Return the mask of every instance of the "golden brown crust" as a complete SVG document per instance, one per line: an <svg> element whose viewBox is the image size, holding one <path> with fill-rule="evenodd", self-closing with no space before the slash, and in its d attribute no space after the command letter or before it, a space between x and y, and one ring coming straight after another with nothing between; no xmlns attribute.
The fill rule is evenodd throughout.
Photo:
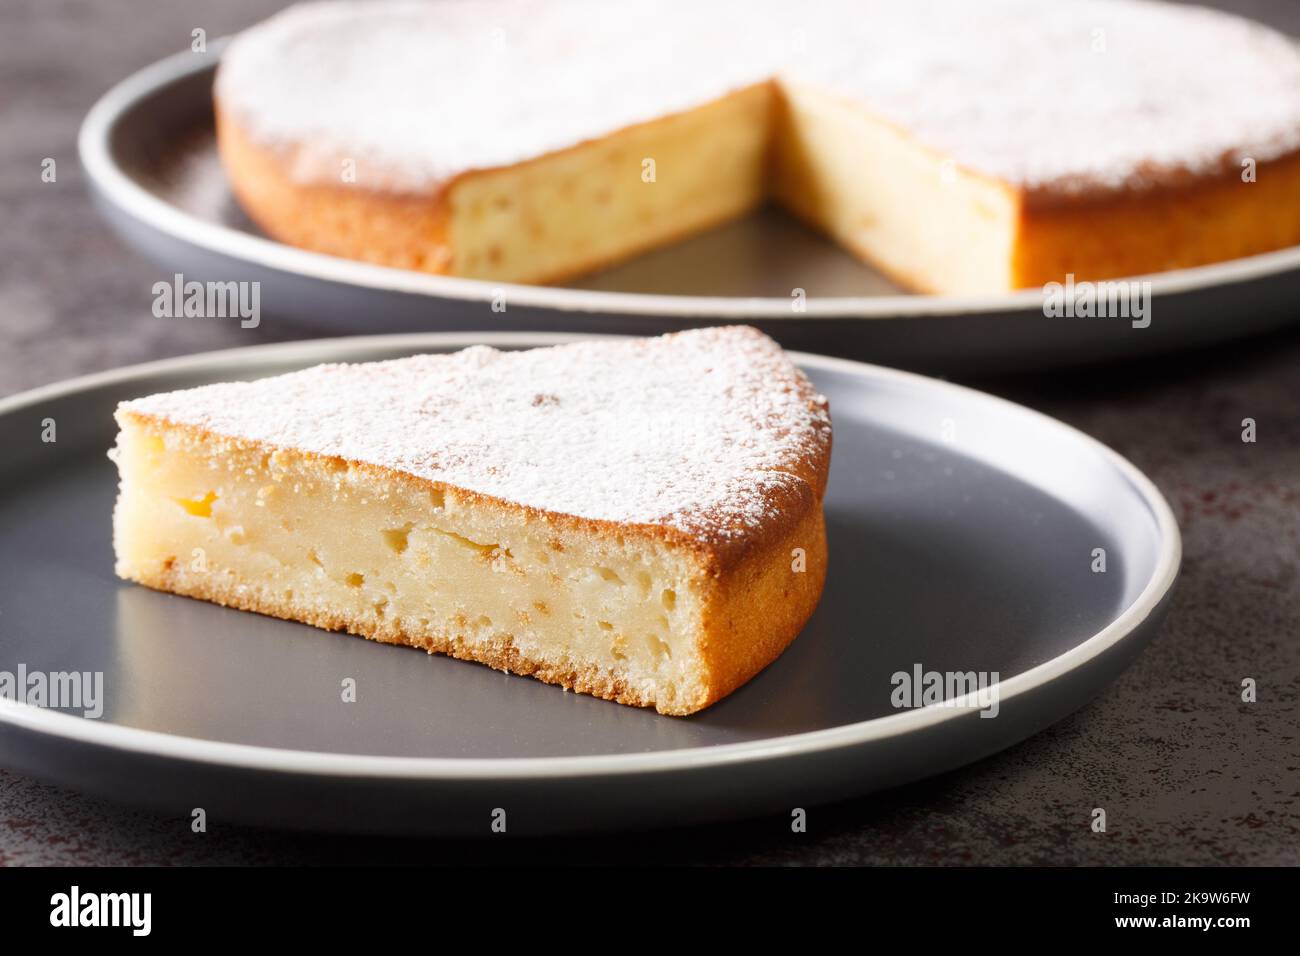
<svg viewBox="0 0 1300 956"><path fill-rule="evenodd" d="M445 191L427 195L408 195L376 191L343 181L342 172L337 185L294 182L289 173L293 157L292 150L276 150L252 143L234 119L217 102L215 110L218 149L230 183L243 209L266 234L293 246L360 261L439 274L449 273L453 253L447 240L448 214Z"/></svg>
<svg viewBox="0 0 1300 956"><path fill-rule="evenodd" d="M821 500L764 551L737 565L719 578L704 609L701 649L707 671L707 696L696 709L706 707L731 693L773 662L801 632L818 603L824 586L827 569L827 540Z"/></svg>
<svg viewBox="0 0 1300 956"><path fill-rule="evenodd" d="M1257 165L1254 182L1243 181L1241 167L1230 167L1213 176L1173 176L1155 186L1068 197L1046 191L1023 196L1013 266L1013 283L1025 289L1063 281L1070 272L1080 281L1117 278L1191 267L1258 254L1300 244L1300 154L1292 154L1278 160Z"/></svg>

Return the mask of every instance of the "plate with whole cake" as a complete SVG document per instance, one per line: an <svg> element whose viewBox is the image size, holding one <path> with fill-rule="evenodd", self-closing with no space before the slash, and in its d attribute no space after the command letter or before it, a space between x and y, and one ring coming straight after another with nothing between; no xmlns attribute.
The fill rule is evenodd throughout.
<svg viewBox="0 0 1300 956"><path fill-rule="evenodd" d="M388 0L297 5L225 43L157 63L109 92L86 119L79 148L108 217L139 247L190 279L262 281L262 309L357 331L443 328L656 332L741 320L755 324L788 346L913 366L1006 368L1134 354L1219 340L1287 322L1300 268L1300 58L1292 40L1250 21L1203 9L1124 0L873 3L844 0L823 3L558 0Z"/></svg>
<svg viewBox="0 0 1300 956"><path fill-rule="evenodd" d="M212 819L358 831L488 833L504 811L511 834L691 823L802 808L943 772L1013 744L1084 704L1137 654L1165 611L1181 554L1177 528L1165 500L1133 466L1091 439L1035 412L954 385L846 360L786 352L756 329L729 325L650 338L424 334L267 346L166 361L54 385L1 402L0 573L7 585L0 645L0 759L5 765L180 815L200 805Z"/></svg>

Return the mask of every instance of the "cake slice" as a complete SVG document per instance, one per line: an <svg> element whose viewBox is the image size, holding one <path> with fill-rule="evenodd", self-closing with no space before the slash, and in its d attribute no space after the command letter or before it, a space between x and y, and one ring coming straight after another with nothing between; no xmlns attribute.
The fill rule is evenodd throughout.
<svg viewBox="0 0 1300 956"><path fill-rule="evenodd" d="M365 364L332 364L251 382L217 384L127 401L117 408L120 491L114 517L115 568L121 577L161 590L479 662L601 697L677 715L694 713L727 695L776 658L798 633L820 598L827 560L822 505L832 443L827 403L773 341L747 326L688 331L655 339L595 340L516 353L484 348Z"/></svg>

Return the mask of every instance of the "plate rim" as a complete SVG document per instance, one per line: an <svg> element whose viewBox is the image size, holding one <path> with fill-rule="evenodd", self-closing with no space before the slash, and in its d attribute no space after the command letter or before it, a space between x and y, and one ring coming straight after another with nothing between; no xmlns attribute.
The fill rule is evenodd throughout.
<svg viewBox="0 0 1300 956"><path fill-rule="evenodd" d="M975 693L957 699L969 705L939 704L827 728L728 744L712 744L643 753L536 757L421 757L321 752L225 742L91 720L0 698L0 724L69 742L163 760L178 760L221 768L334 777L421 781L523 780L620 776L696 770L842 750L913 733L959 718L978 704ZM1158 539L1155 568L1136 598L1102 629L1058 655L998 683L1000 702L1028 694L1075 670L1133 635L1170 594L1181 564L1181 536L1171 507L1149 478L1124 457L1079 429L1016 402L940 379L847 359L794 351L787 353L800 368L821 368L938 390L1053 428L1093 451L1115 468L1153 516ZM457 349L476 344L530 348L586 339L623 338L627 336L545 332L437 332L340 337L238 347L158 360L72 378L0 399L0 418L44 403L156 375L194 372L219 362L241 361L251 374L281 362L345 361L347 352L379 348L420 350Z"/></svg>
<svg viewBox="0 0 1300 956"><path fill-rule="evenodd" d="M164 235L215 253L284 273L376 291L402 293L472 303L489 302L503 291L515 306L569 313L646 316L677 321L750 319L800 321L808 318L894 320L931 316L987 314L1042 310L1043 293L1035 288L994 294L806 297L803 310L795 313L790 298L675 295L571 289L434 275L350 260L297 248L195 216L163 200L139 184L114 160L110 143L116 124L141 100L195 74L215 70L221 51L232 39L226 36L210 41L205 52L182 51L153 62L118 82L99 98L85 116L77 135L77 150L91 187L122 213ZM1162 297L1267 278L1300 268L1300 245L1284 249L1185 269L1125 277L1113 281L1150 281L1152 296Z"/></svg>

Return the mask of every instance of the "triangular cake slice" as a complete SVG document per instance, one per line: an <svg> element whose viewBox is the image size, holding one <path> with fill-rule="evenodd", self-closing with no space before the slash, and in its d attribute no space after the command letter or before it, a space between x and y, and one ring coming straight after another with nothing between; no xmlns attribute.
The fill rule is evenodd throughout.
<svg viewBox="0 0 1300 956"><path fill-rule="evenodd" d="M157 589L476 661L604 698L678 715L693 713L727 695L775 659L798 633L820 598L827 563L822 504L832 446L828 405L774 342L751 328L729 326L646 339L593 340L528 351L504 352L483 347L367 364L331 364L257 381L218 384L142 398L119 405L116 459L121 479L114 532L118 575Z"/></svg>

